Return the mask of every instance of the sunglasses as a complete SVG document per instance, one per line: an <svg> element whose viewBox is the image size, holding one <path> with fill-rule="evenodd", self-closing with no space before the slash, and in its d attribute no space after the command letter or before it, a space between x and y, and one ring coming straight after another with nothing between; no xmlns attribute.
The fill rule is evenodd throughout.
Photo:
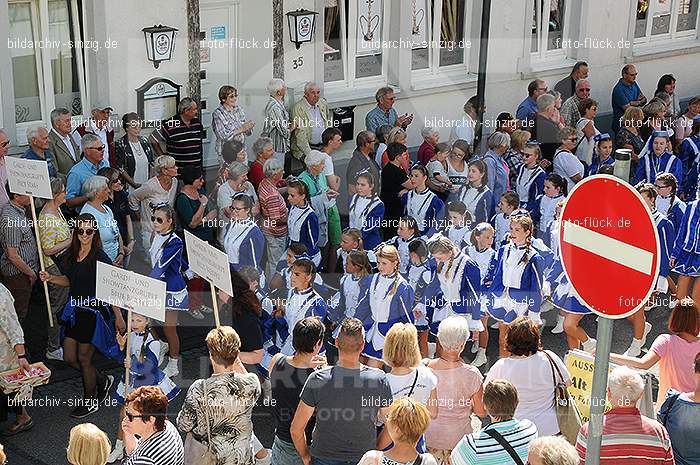
<svg viewBox="0 0 700 465"><path fill-rule="evenodd" d="M79 236L84 235L90 236L94 234L95 230L93 229L88 229L78 228L77 231L77 233Z"/></svg>
<svg viewBox="0 0 700 465"><path fill-rule="evenodd" d="M165 222L164 218L161 217L151 216L151 221L155 223L161 224Z"/></svg>
<svg viewBox="0 0 700 465"><path fill-rule="evenodd" d="M143 418L151 416L149 415L136 415L131 413L127 411L125 411L125 417L130 421L128 422L132 422L137 418Z"/></svg>
<svg viewBox="0 0 700 465"><path fill-rule="evenodd" d="M655 185L655 188L659 189L663 189L668 187L672 187L671 186Z"/></svg>
<svg viewBox="0 0 700 465"><path fill-rule="evenodd" d="M103 144L102 146L96 147L92 147L89 149L100 151L104 151L105 147Z"/></svg>

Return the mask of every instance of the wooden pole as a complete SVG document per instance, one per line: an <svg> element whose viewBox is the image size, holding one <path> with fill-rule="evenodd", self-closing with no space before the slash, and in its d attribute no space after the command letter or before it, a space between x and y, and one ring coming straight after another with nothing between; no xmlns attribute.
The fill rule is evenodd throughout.
<svg viewBox="0 0 700 465"><path fill-rule="evenodd" d="M41 271L45 271L45 267L43 255L43 249L41 245L41 241L39 232L38 223L36 215L34 199L32 195L29 195L31 212L36 238ZM54 327L53 317L47 282L44 280L43 285L50 327Z"/></svg>
<svg viewBox="0 0 700 465"><path fill-rule="evenodd" d="M212 282L210 282L210 288L211 292L213 309L215 321L216 328L219 328L221 326L220 321L219 313L218 304L216 293L216 288Z"/></svg>
<svg viewBox="0 0 700 465"><path fill-rule="evenodd" d="M125 360L131 360L131 337L130 339L131 329L132 311L129 307L127 315L126 352L126 356ZM130 368L125 368L125 376L124 380L125 384L124 389L124 399L128 395L130 383ZM147 335L143 336L147 338Z"/></svg>

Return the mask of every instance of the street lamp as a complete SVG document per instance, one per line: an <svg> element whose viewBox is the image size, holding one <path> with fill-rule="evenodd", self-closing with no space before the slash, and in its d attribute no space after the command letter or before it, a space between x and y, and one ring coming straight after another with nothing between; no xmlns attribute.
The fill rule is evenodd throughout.
<svg viewBox="0 0 700 465"><path fill-rule="evenodd" d="M159 67L161 61L166 61L171 59L175 43L175 33L179 29L161 25L150 27L142 29L144 33L148 60L153 62L155 69Z"/></svg>
<svg viewBox="0 0 700 465"><path fill-rule="evenodd" d="M302 43L311 42L315 26L315 16L319 13L303 9L287 12L290 40L291 42L295 43L297 49L299 49Z"/></svg>

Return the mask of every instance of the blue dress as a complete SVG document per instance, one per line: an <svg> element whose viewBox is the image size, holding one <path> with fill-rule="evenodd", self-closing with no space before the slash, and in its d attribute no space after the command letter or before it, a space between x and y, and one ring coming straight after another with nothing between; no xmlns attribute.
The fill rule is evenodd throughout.
<svg viewBox="0 0 700 465"><path fill-rule="evenodd" d="M473 222L477 224L483 222L487 222L493 213L493 193L485 184L480 188L476 188L463 185L458 193L458 200L465 204Z"/></svg>
<svg viewBox="0 0 700 465"><path fill-rule="evenodd" d="M656 209L666 216L670 220L674 227L674 232L677 233L681 228L681 223L685 212L687 208L687 204L673 195L665 197L658 195L655 203Z"/></svg>
<svg viewBox="0 0 700 465"><path fill-rule="evenodd" d="M510 241L510 216L503 213L496 213L491 219L490 223L494 228L494 244L496 248L500 248L502 246L506 244Z"/></svg>
<svg viewBox="0 0 700 465"><path fill-rule="evenodd" d="M365 197L355 194L350 201L348 214L349 218L349 227L357 229L361 232L363 247L367 250L371 250L381 243L381 227L384 216L384 204L378 196L369 197Z"/></svg>
<svg viewBox="0 0 700 465"><path fill-rule="evenodd" d="M676 178L679 186L683 186L683 167L681 161L676 156L669 152L665 152L659 157L652 151L648 151L645 155L640 158L636 171L633 184L642 182L654 184L657 174L667 172L673 174Z"/></svg>
<svg viewBox="0 0 700 465"><path fill-rule="evenodd" d="M413 317L412 313L414 298L414 291L399 273L387 276L376 273L365 278L361 283L360 296L355 316L362 321L366 332L366 342L363 355L373 359L382 360L382 351L385 337L391 327L397 322L413 323Z"/></svg>
<svg viewBox="0 0 700 465"><path fill-rule="evenodd" d="M233 221L229 223L228 228L224 236L223 245L228 257L230 267L232 272L237 271L246 266L255 268L260 273L260 286L264 288L265 284L264 266L262 262L262 259L265 248L265 241L263 233L254 221L249 219L242 221Z"/></svg>
<svg viewBox="0 0 700 465"><path fill-rule="evenodd" d="M551 239L552 249L552 261L549 265L545 264L545 283L543 287L553 289L551 296L552 304L565 312L577 314L587 314L592 313L590 309L584 305L575 293L564 271L559 254L559 220L554 220L553 225L557 232L552 231Z"/></svg>
<svg viewBox="0 0 700 465"><path fill-rule="evenodd" d="M554 197L549 197L545 195L542 195L537 198L531 212L532 219L537 228L537 237L545 240L545 244L549 244L549 238L547 235L550 224L554 221L556 213L556 207L559 202L565 200L566 196L564 194L560 194Z"/></svg>
<svg viewBox="0 0 700 465"><path fill-rule="evenodd" d="M151 262L153 267L149 277L166 282L166 301L165 306L166 310L175 311L189 311L189 305L188 293L186 283L183 277L183 272L191 276L191 272L187 263L183 256L183 241L173 232L165 235L161 234L156 235L152 242L150 249Z"/></svg>
<svg viewBox="0 0 700 465"><path fill-rule="evenodd" d="M469 243L470 236L472 228L471 224L467 224L463 226L450 225L446 228L444 233L457 247L461 248L466 247Z"/></svg>
<svg viewBox="0 0 700 465"><path fill-rule="evenodd" d="M698 162L700 162L700 135L695 135L685 138L679 147L678 157L680 158L683 168L686 180L685 185L679 184L679 191L686 193L686 200L691 200L695 198L698 178Z"/></svg>
<svg viewBox="0 0 700 465"><path fill-rule="evenodd" d="M355 316L360 294L361 280L369 278L366 276L360 280L351 274L346 274L341 277L340 288L337 293L333 296L328 314L331 322L338 325L335 329L332 335L333 340L336 338L340 330L340 325L345 318L350 318Z"/></svg>
<svg viewBox="0 0 700 465"><path fill-rule="evenodd" d="M308 204L304 207L291 206L289 210L288 219L289 244L299 243L304 244L307 248L307 253L317 267L321 264L321 255L318 244L319 242L319 221L317 216L312 207Z"/></svg>
<svg viewBox="0 0 700 465"><path fill-rule="evenodd" d="M398 252L399 252L400 262L399 270L401 274L405 276L408 270L410 259L408 247L411 242L419 237L414 235L408 239L403 239L398 236L394 236L385 242L386 245L391 245L397 248Z"/></svg>
<svg viewBox="0 0 700 465"><path fill-rule="evenodd" d="M292 332L297 322L307 317L316 316L325 319L328 312L328 308L324 299L312 287L304 291L298 291L292 288L288 293L285 309L285 314L278 329L280 339L278 347L282 353L290 356L294 354L294 349L292 343Z"/></svg>
<svg viewBox="0 0 700 465"><path fill-rule="evenodd" d="M418 310L423 314L419 319L415 320L415 325L418 331L423 331L428 329L428 315L432 310L430 296L434 294L433 288L437 285L436 274L437 267L434 259L431 257L426 259L423 263L417 265L409 263L408 271L404 277L407 281L409 285L414 291L414 303L413 308Z"/></svg>
<svg viewBox="0 0 700 465"><path fill-rule="evenodd" d="M695 277L700 276L700 210L698 207L699 199L689 203L681 222L681 226L676 236L675 243L671 257L675 259L676 263L672 271L685 276L691 276Z"/></svg>
<svg viewBox="0 0 700 465"><path fill-rule="evenodd" d="M434 193L430 189L426 188L422 193L418 193L415 189L410 191L402 196L402 203L405 209L406 215L415 218L417 222L419 235L428 238L432 237L438 229L443 229L443 222L445 215L445 206L443 201Z"/></svg>
<svg viewBox="0 0 700 465"><path fill-rule="evenodd" d="M660 292L665 293L668 289L667 278L669 274L670 270L669 262L674 240L676 236L673 225L662 213L655 209L651 213L659 235L660 243L660 257L659 277L656 290Z"/></svg>
<svg viewBox="0 0 700 465"><path fill-rule="evenodd" d="M597 174L601 166L615 166L615 159L611 154L607 159L601 162L598 156L595 156L590 166L589 171L589 175L593 175Z"/></svg>
<svg viewBox="0 0 700 465"><path fill-rule="evenodd" d="M546 176L545 171L537 164L533 169L529 169L523 164L520 168L516 180L516 191L519 197L520 204L520 208L524 208L530 211L534 208L534 203L538 196L544 194L544 183Z"/></svg>

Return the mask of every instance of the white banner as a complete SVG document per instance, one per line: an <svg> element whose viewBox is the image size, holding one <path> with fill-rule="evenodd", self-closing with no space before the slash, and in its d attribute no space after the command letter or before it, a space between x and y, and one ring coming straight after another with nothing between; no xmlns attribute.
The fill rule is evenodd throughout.
<svg viewBox="0 0 700 465"><path fill-rule="evenodd" d="M357 46L356 55L364 55L375 54L381 51L383 8L383 0L357 0L357 16L358 20L356 28Z"/></svg>
<svg viewBox="0 0 700 465"><path fill-rule="evenodd" d="M228 258L226 254L203 241L199 239L188 231L184 231L189 266L192 271L229 295L233 295L230 268Z"/></svg>
<svg viewBox="0 0 700 465"><path fill-rule="evenodd" d="M49 199L53 198L51 191L47 162L39 160L28 160L9 156L5 157L6 163L7 175L10 191L17 194L30 195L40 198Z"/></svg>
<svg viewBox="0 0 700 465"><path fill-rule="evenodd" d="M166 283L162 281L98 261L96 279L96 298L121 308L127 308L138 314L164 322L165 318Z"/></svg>

